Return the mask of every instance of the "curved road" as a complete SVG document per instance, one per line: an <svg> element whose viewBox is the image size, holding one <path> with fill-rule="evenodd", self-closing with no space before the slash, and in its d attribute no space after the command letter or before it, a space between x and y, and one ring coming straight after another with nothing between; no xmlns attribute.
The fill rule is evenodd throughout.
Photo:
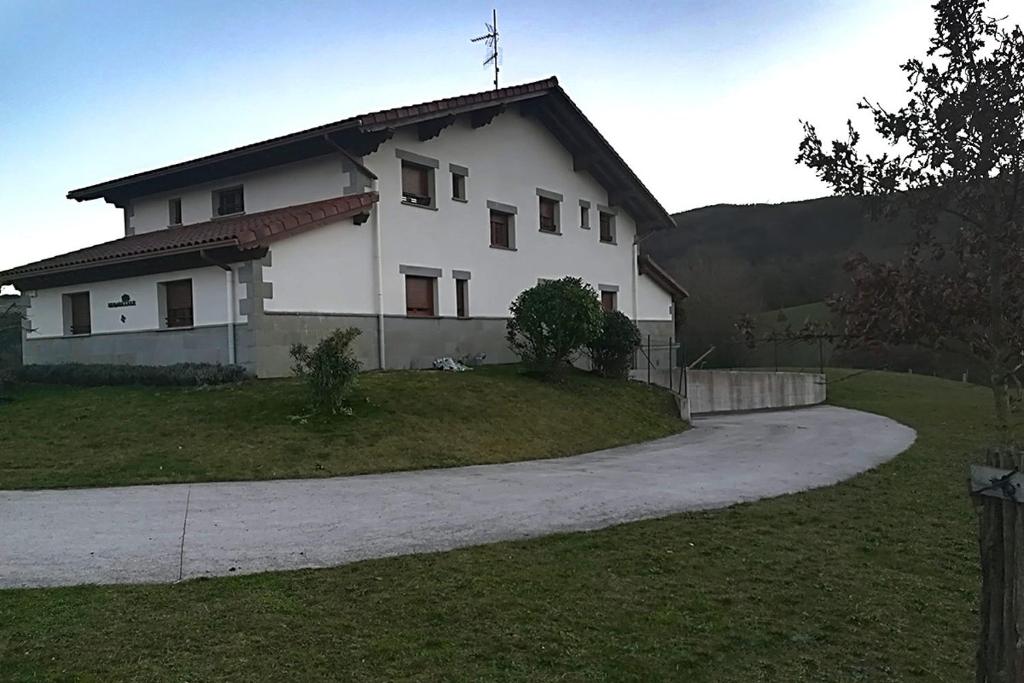
<svg viewBox="0 0 1024 683"><path fill-rule="evenodd" d="M338 565L363 559L453 548L567 531L587 530L694 509L714 508L836 483L891 459L913 443L916 432L885 417L830 406L802 410L709 417L696 420L693 430L665 439L566 458L493 465L323 479L121 487L98 489L0 492L0 587L169 582L196 577Z"/></svg>

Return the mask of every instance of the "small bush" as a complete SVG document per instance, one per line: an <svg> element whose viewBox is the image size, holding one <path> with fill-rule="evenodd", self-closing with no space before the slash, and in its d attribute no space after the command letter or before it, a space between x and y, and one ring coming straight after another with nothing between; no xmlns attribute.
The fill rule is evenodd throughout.
<svg viewBox="0 0 1024 683"><path fill-rule="evenodd" d="M239 382L252 376L242 367L237 365L186 363L163 366L64 363L45 365L27 365L17 370L16 375L18 380L26 382L80 386L132 385L159 386L204 386Z"/></svg>
<svg viewBox="0 0 1024 683"><path fill-rule="evenodd" d="M352 413L344 407L344 401L355 387L360 366L350 345L361 332L356 328L338 329L324 339L311 350L305 344L294 344L291 348L290 353L294 361L293 369L296 375L304 379L310 392L310 404L314 412L324 414Z"/></svg>
<svg viewBox="0 0 1024 683"><path fill-rule="evenodd" d="M627 378L630 369L633 352L641 340L640 332L634 322L620 311L606 311L603 316L601 332L588 346L587 350L595 372L605 377L614 378Z"/></svg>
<svg viewBox="0 0 1024 683"><path fill-rule="evenodd" d="M528 365L549 376L564 367L572 357L600 333L602 313L595 290L578 278L567 277L559 280L546 281L522 292L511 305L507 329L507 339L510 346Z"/></svg>

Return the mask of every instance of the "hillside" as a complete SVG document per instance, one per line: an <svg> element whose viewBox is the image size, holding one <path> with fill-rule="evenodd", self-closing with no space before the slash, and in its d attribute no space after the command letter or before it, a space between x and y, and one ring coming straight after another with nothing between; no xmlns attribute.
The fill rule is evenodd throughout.
<svg viewBox="0 0 1024 683"><path fill-rule="evenodd" d="M820 302L832 293L844 290L849 280L842 267L850 255L861 251L876 260L898 260L913 231L908 215L889 220L872 220L859 200L845 197L829 197L781 204L715 205L674 214L678 228L655 233L642 246L692 293L685 305L689 347L695 355L713 345L717 348L710 364L719 366L742 365L764 361L763 353L754 358L731 338L736 317Z"/></svg>

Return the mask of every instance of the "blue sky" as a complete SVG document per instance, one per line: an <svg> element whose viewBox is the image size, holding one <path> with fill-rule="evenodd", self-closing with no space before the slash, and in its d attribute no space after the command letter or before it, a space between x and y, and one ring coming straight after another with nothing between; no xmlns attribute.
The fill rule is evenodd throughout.
<svg viewBox="0 0 1024 683"><path fill-rule="evenodd" d="M0 269L122 236L121 212L99 201L78 204L63 197L71 189L376 109L487 89L492 75L482 65L484 46L469 43L490 16L491 2L193 2L54 2L46 0L0 0L0 259ZM810 172L792 164L799 136L798 118L811 118L827 133L838 132L863 94L898 102L904 85L896 64L923 52L932 25L926 0L683 0L675 2L518 2L497 5L504 50L503 85L554 75L671 212L719 202L785 201L827 194ZM1020 22L1022 11L1014 0L997 0L992 7Z"/></svg>

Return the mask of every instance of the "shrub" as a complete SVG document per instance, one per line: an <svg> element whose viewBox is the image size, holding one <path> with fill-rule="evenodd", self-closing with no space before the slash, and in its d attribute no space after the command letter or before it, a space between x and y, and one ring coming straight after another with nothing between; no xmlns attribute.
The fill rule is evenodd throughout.
<svg viewBox="0 0 1024 683"><path fill-rule="evenodd" d="M39 364L27 365L17 370L16 375L19 380L27 382L81 386L127 385L172 386L204 386L239 382L251 376L242 366L198 363L185 363L163 366L65 363L45 365Z"/></svg>
<svg viewBox="0 0 1024 683"><path fill-rule="evenodd" d="M559 280L546 281L522 292L511 305L507 329L507 339L512 349L529 365L548 376L557 372L583 347L600 333L602 313L595 290L578 278L567 277Z"/></svg>
<svg viewBox="0 0 1024 683"><path fill-rule="evenodd" d="M642 339L635 323L620 311L608 311L603 314L601 333L589 343L587 350L595 372L603 376L613 378L626 378L628 374L634 350Z"/></svg>
<svg viewBox="0 0 1024 683"><path fill-rule="evenodd" d="M314 412L324 414L351 413L344 406L345 400L355 386L361 363L355 357L351 344L360 333L358 328L337 329L320 342L311 351L305 344L294 344L291 348L290 353L294 361L293 369L296 375L304 379L310 392L310 404Z"/></svg>

